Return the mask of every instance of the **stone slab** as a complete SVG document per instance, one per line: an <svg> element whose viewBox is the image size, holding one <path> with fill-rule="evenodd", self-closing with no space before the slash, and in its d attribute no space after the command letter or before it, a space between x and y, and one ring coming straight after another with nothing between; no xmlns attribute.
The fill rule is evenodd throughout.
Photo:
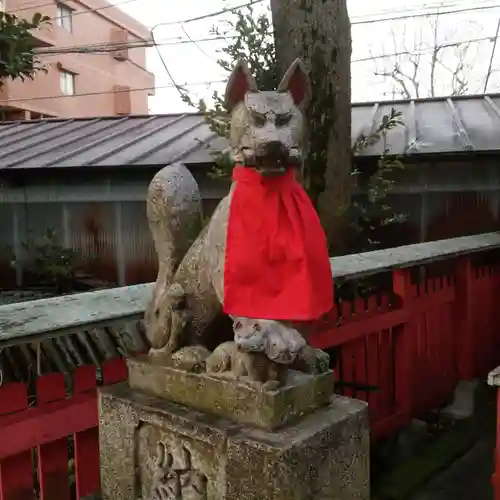
<svg viewBox="0 0 500 500"><path fill-rule="evenodd" d="M334 381L332 371L317 375L311 375L291 371L287 385L275 391L264 391L237 383L232 379L226 379L204 373L198 374L176 369L150 357L144 356L127 360L129 373L128 382L132 389L165 399L249 425L270 430L287 424L308 413L328 404L333 393Z"/></svg>
<svg viewBox="0 0 500 500"><path fill-rule="evenodd" d="M369 500L369 426L366 403L334 395L329 405L309 414L293 425L274 431L252 428L235 422L187 408L150 395L131 390L126 383L102 389L99 394L100 418L101 487L102 500L149 500L153 498L152 486L161 484L163 496L156 497L198 500ZM166 495L167 488L179 488L174 496ZM155 465L165 465L160 473Z"/></svg>

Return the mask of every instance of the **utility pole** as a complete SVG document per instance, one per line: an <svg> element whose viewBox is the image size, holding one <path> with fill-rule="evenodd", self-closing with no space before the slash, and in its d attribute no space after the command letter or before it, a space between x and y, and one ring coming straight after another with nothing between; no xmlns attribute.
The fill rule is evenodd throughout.
<svg viewBox="0 0 500 500"><path fill-rule="evenodd" d="M309 73L312 90L312 100L306 113L308 130L306 143L308 148L304 171L306 187L318 210L327 236L331 253L336 254L345 252L345 211L349 208L352 183L351 112L351 90L350 75L351 35L346 0L271 0L277 59L280 75L299 56Z"/></svg>

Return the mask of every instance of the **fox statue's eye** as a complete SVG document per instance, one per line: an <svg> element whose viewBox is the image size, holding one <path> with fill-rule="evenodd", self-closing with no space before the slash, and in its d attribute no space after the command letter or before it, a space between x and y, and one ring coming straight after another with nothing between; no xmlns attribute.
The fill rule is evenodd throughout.
<svg viewBox="0 0 500 500"><path fill-rule="evenodd" d="M278 127L285 126L290 122L292 114L285 114L284 115L280 115L276 116L276 124Z"/></svg>
<svg viewBox="0 0 500 500"><path fill-rule="evenodd" d="M253 113L252 116L253 121L255 126L260 127L264 126L266 122L266 120L265 116L262 115L257 113Z"/></svg>
<svg viewBox="0 0 500 500"><path fill-rule="evenodd" d="M254 330L258 332L262 331L261 330L261 327L258 323L254 325Z"/></svg>

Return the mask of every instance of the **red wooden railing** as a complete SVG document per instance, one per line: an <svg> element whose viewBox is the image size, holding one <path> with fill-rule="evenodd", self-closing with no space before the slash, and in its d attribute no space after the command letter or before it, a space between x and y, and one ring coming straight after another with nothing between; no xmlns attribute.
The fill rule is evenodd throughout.
<svg viewBox="0 0 500 500"><path fill-rule="evenodd" d="M338 348L337 378L348 384L343 391L345 395L368 401L374 437L382 437L399 428L412 418L447 403L458 380L482 376L500 363L500 336L497 332L500 310L497 299L500 288L500 265L474 265L472 258L465 257L455 262L453 272L415 284L408 269L392 271L392 290L384 295L342 303L341 307L334 310L326 322L313 327L308 340L312 345L322 348ZM72 395L67 395L64 376L58 373L41 376L36 380L36 403L29 403L27 385L13 382L0 388L0 500L53 500L80 499L99 490L98 414L96 396L97 380L95 366L80 366L72 376L73 386ZM127 372L122 358L104 363L102 370L102 384L107 385L123 380ZM74 468L74 486L69 483L70 467ZM68 437L73 437L73 451L69 452ZM373 386L379 390L373 391L364 386Z"/></svg>
<svg viewBox="0 0 500 500"><path fill-rule="evenodd" d="M494 380L491 385L497 387L497 407L496 436L494 459L494 470L492 476L492 483L494 494L494 500L500 500L500 385L498 385L498 381ZM500 367L495 370L498 373L495 379L497 378Z"/></svg>
<svg viewBox="0 0 500 500"><path fill-rule="evenodd" d="M98 417L96 368L92 366L81 366L74 373L72 394L67 397L64 376L58 372L39 377L36 382L36 404L30 404L26 383L12 383L0 388L0 500L69 500L73 498L81 499L98 491L100 480L98 434ZM118 358L104 364L102 371L102 385L109 385L123 380L127 377L124 359ZM69 437L73 438L73 457L69 452ZM74 485L70 485L71 474L70 467L74 469Z"/></svg>
<svg viewBox="0 0 500 500"><path fill-rule="evenodd" d="M412 284L409 269L393 271L393 296L371 297L366 301L360 299L352 303L344 302L339 310L335 309L329 322L338 326L331 328L320 327L308 337L311 344L320 348L338 347L339 353L336 370L339 380L378 388L374 391L347 389L343 391L345 395L368 401L374 437L382 437L406 424L415 416L437 408L449 402L458 380L484 376L500 362L500 349L498 293L500 289L500 269L498 265L474 267L469 257L456 262L456 272L451 275L428 279L418 285Z"/></svg>
<svg viewBox="0 0 500 500"><path fill-rule="evenodd" d="M497 407L496 412L497 416L496 427L496 438L494 460L494 471L492 477L492 481L495 500L500 500L500 366L498 366L488 375L488 381L491 386L496 387L497 395ZM483 353L482 350L476 348L474 354L476 363L479 364L481 360L486 358L489 362L494 353ZM486 280L483 285L484 289L489 288L488 281L490 280ZM490 338L494 337L495 333L491 332ZM490 308L494 309L494 304L490 304ZM498 290L494 290L492 291L498 295ZM500 309L498 305L496 309ZM496 313L500 315L500 311ZM498 334L498 329L496 333Z"/></svg>

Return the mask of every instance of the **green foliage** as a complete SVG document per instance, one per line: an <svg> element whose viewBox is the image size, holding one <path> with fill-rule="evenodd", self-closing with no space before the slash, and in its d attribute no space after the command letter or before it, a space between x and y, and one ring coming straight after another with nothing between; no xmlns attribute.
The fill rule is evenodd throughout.
<svg viewBox="0 0 500 500"><path fill-rule="evenodd" d="M260 89L275 90L279 82L278 78L274 42L269 17L265 15L256 16L252 7L248 7L235 13L235 19L226 22L212 28L210 33L217 37L233 37L226 47L222 49L222 57L217 60L218 65L230 73L238 60L244 59L247 63L252 74L255 78ZM224 96L215 90L212 96L214 103L213 107L209 107L206 102L202 99L195 103L187 91L183 88L179 88L184 102L193 107L203 114L211 130L220 136L228 138L229 134L229 116L224 101ZM233 162L228 152L212 151L215 164L213 175L220 178L230 178L233 166Z"/></svg>
<svg viewBox="0 0 500 500"><path fill-rule="evenodd" d="M231 176L234 164L230 151L211 151L215 163L211 175L212 177L217 178L229 180Z"/></svg>
<svg viewBox="0 0 500 500"><path fill-rule="evenodd" d="M27 20L5 12L0 12L0 87L2 84L2 80L9 78L14 79L18 78L23 81L26 79L33 79L35 73L40 70L44 71L44 69L34 55L33 51L36 46L36 42L31 33L31 30L38 29L49 23L51 19L38 13L34 15L31 21Z"/></svg>
<svg viewBox="0 0 500 500"><path fill-rule="evenodd" d="M354 200L344 215L348 218L349 248L350 253L372 250L379 245L378 236L380 228L403 221L404 214L395 214L387 200L393 186L392 174L403 167L400 156L391 156L384 145L383 153L378 160L374 170L366 180L366 174L353 166L352 175L358 177L367 193L358 200ZM229 73L239 59L245 59L260 88L272 90L278 86L278 80L275 47L268 15L255 16L253 8L249 7L235 13L235 19L220 27L212 27L212 33L216 36L232 37L222 51L223 56L216 62ZM224 104L223 96L214 91L212 98L215 104L210 108L204 100L195 103L185 89L179 88L184 102L195 108L203 114L211 130L222 137L229 137L229 116ZM372 134L358 136L353 149L354 154L359 152L382 141L386 142L387 132L403 124L400 112L392 109L389 115L385 116L380 124ZM212 175L221 178L230 178L233 166L233 162L229 152L212 151L215 163ZM325 152L315 151L313 144L309 155L312 162L321 160ZM321 186L314 185L309 188L321 192ZM309 178L310 183L315 180Z"/></svg>
<svg viewBox="0 0 500 500"><path fill-rule="evenodd" d="M77 255L74 251L61 245L58 241L56 232L52 229L48 229L40 240L29 239L21 244L26 253L26 257L21 263L26 272L33 276L41 285L54 287L57 291L62 292L67 291L70 287L76 272ZM19 263L13 255L11 261L11 266L15 266Z"/></svg>
<svg viewBox="0 0 500 500"><path fill-rule="evenodd" d="M370 174L365 182L361 181L361 185L366 188L366 195L357 200L353 201L348 213L350 224L356 235L351 241L350 249L351 253L373 250L379 246L378 235L381 229L393 224L404 222L406 215L395 213L393 207L388 203L387 199L395 183L392 177L394 172L404 168L400 155L390 155L386 143L386 136L389 131L403 125L400 112L392 108L389 115L385 115L376 130L369 135L362 134L357 138L353 148L354 153L359 153L383 140L384 147L383 152L377 161L374 172ZM364 175L355 165L351 174L360 178Z"/></svg>
<svg viewBox="0 0 500 500"><path fill-rule="evenodd" d="M228 72L232 71L236 61L243 59L247 61L251 73L254 77L260 89L269 90L275 90L279 82L278 79L275 48L269 17L264 14L256 17L251 6L244 11L236 11L236 22L228 22L229 29L225 32L219 28L212 28L212 33L217 36L225 36L230 33L235 34L236 39L221 51L225 54L225 58L219 59L218 64Z"/></svg>

